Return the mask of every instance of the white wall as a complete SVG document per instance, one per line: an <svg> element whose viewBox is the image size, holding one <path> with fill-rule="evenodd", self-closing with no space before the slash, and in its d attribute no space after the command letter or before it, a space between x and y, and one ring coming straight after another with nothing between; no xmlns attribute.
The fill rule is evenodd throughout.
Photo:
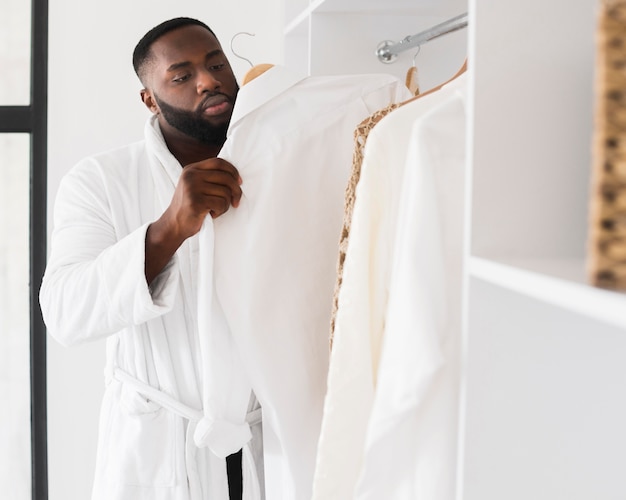
<svg viewBox="0 0 626 500"><path fill-rule="evenodd" d="M283 0L223 2L202 2L198 0L163 0L135 1L113 0L98 2L86 0L53 0L50 4L49 94L49 208L51 229L53 204L60 179L69 168L84 156L141 139L144 121L149 114L139 99L140 85L132 70L131 57L135 44L146 31L168 18L183 16L195 17L207 23L218 35L240 81L249 67L247 63L230 55L230 41L235 32L246 31L257 34L253 39L242 35L236 39L234 49L255 63L267 62L279 64L283 62L282 32L283 24ZM62 348L52 340L48 343L48 414L50 500L86 500L90 495L95 457L99 406L103 385L104 344L100 342L73 348Z"/></svg>

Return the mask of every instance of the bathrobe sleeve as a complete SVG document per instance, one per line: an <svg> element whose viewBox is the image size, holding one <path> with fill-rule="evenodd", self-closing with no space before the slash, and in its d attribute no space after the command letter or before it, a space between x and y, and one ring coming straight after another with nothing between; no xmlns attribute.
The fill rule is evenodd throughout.
<svg viewBox="0 0 626 500"><path fill-rule="evenodd" d="M177 257L173 257L149 288L144 275L145 237L149 222L141 221L142 211L136 196L118 187L125 183L109 180L97 160L89 159L78 164L62 180L55 203L51 253L40 292L40 302L45 322L51 335L64 346L110 335L130 326L137 325L170 311L173 306L178 284Z"/></svg>

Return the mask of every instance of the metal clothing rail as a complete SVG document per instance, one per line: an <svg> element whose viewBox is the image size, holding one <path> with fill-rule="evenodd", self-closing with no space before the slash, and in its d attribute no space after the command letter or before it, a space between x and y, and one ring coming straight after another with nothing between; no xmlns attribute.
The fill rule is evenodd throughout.
<svg viewBox="0 0 626 500"><path fill-rule="evenodd" d="M388 64L394 62L397 58L399 53L412 48L420 46L424 43L439 37L459 30L468 26L468 14L465 13L448 20L429 29L414 35L407 36L399 42L395 42L387 40L380 43L377 48L376 55L381 62Z"/></svg>

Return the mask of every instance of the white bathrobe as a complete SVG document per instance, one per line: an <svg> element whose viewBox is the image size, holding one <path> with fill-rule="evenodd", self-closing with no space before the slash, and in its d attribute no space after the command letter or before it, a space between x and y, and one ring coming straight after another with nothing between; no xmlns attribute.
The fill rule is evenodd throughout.
<svg viewBox="0 0 626 500"><path fill-rule="evenodd" d="M168 151L154 119L146 124L144 141L81 161L64 177L57 196L50 258L40 293L40 301L49 332L60 342L67 345L107 336L106 388L101 412L97 462L92 499L97 500L167 500L228 499L225 461L217 457L207 448L197 448L192 437L195 425L202 417L200 369L196 307L198 237L188 239L149 288L144 277L145 235L148 224L158 218L168 206L182 168Z"/></svg>
<svg viewBox="0 0 626 500"><path fill-rule="evenodd" d="M64 178L57 197L51 255L41 292L41 305L49 332L62 343L70 344L108 335L107 383L101 417L94 500L223 500L227 498L225 467L220 454L237 442L244 446L244 498L261 498L263 478L257 478L259 425L252 425L252 440L246 443L243 421L258 422L258 410L247 404L252 388L264 407L265 474L268 500L299 500L310 495L326 379L328 330L345 184L351 167L352 130L366 115L406 96L408 91L394 78L381 75L295 79L285 74L283 68L274 68L241 89L222 156L238 167L244 180L242 204L214 221L207 220L201 234L187 240L149 289L144 279L144 244L147 225L161 215L171 199L181 168L167 149L154 119L147 123L143 142L82 161ZM198 274L199 239L205 256L201 279ZM201 315L202 330L198 331L198 312L210 308L211 316ZM216 421L225 432L210 433ZM231 375L244 374L233 382Z"/></svg>

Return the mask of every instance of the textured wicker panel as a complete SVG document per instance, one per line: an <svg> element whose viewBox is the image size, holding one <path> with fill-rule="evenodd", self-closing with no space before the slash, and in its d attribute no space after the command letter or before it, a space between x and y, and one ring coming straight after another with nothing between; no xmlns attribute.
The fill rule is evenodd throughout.
<svg viewBox="0 0 626 500"><path fill-rule="evenodd" d="M596 95L594 132L592 185L591 198L588 267L591 281L594 285L614 289L626 290L626 0L602 0L597 37Z"/></svg>

